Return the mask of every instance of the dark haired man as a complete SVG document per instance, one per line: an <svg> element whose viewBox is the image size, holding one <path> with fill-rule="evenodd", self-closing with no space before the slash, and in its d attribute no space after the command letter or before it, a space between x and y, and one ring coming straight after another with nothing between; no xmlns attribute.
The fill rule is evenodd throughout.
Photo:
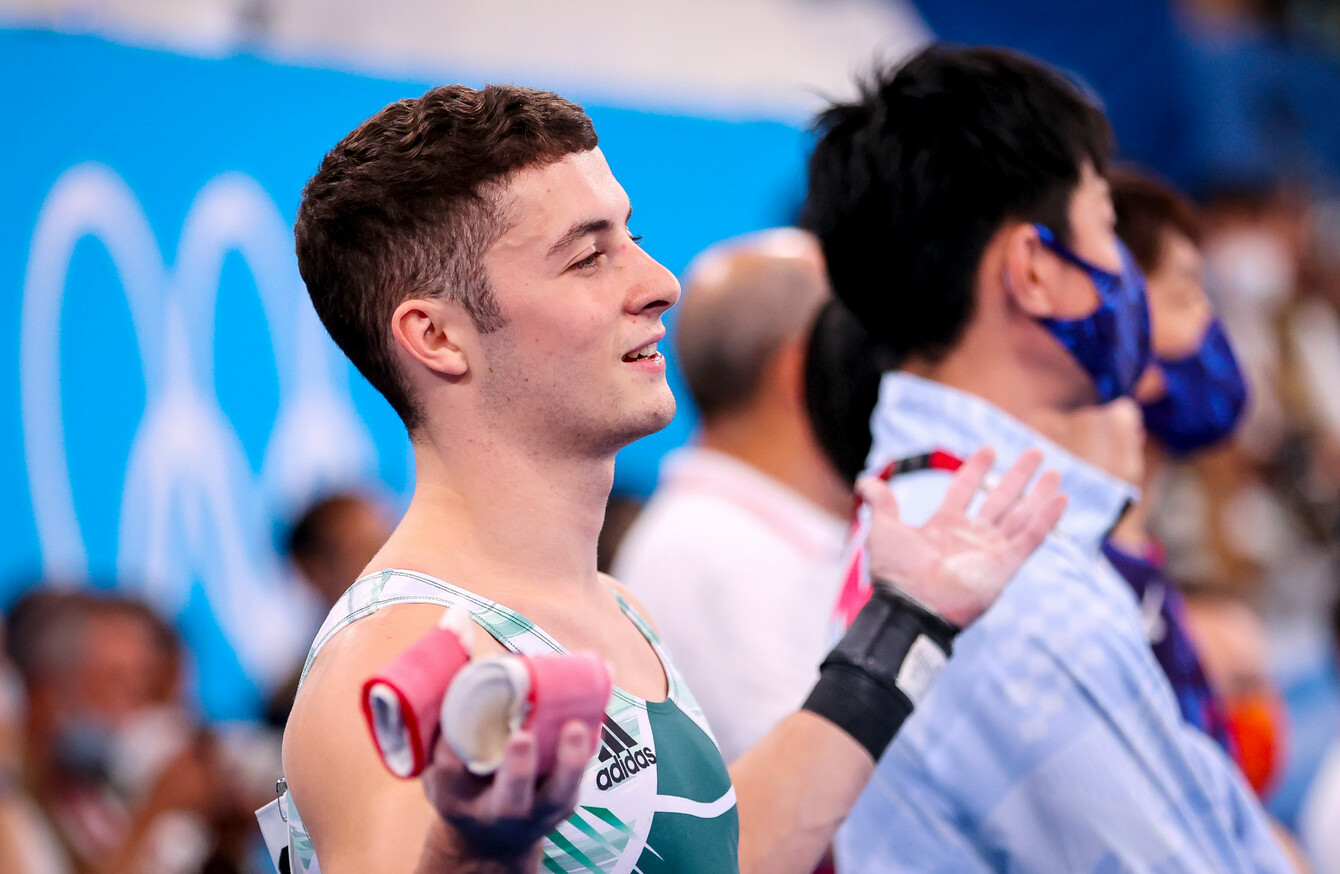
<svg viewBox="0 0 1340 874"><path fill-rule="evenodd" d="M870 549L873 571L906 592L881 591L827 662L804 710L790 716L728 772L697 707L626 592L596 571L596 545L618 448L667 424L674 409L657 344L665 334L660 319L680 294L675 278L636 244L628 198L609 170L585 112L556 95L504 85L474 90L453 85L389 106L336 145L307 186L296 226L299 265L316 310L338 344L399 412L409 430L416 458L416 491L405 516L360 580L339 600L318 637L285 734L284 765L291 792L262 826L285 833L290 870L340 872L589 870L608 871L804 871L813 866L882 751L946 657L955 627L975 620L1054 523L1064 502L1053 474L1022 494L1039 456L1027 453L971 519L964 514L992 455L982 452L966 466L942 511L922 530L900 524L888 490L870 486L876 505ZM593 650L613 665L619 684L607 708L600 758L591 760L597 738L576 722L563 728L553 774L536 776L536 738L518 729L492 779L474 777L441 741L421 785L396 781L380 766L357 712L360 683L435 624L445 604L463 607L486 633L474 634L477 655ZM630 746L651 751L650 766L616 777L612 760L627 761Z"/></svg>
<svg viewBox="0 0 1340 874"><path fill-rule="evenodd" d="M1150 311L1152 361L1133 392L1143 407L1143 418L1130 400L1123 411L1087 407L1075 414L1080 427L1068 449L1113 474L1141 484L1141 500L1128 508L1108 537L1104 550L1113 565L1131 585L1145 615L1153 650L1176 695L1184 718L1232 752L1223 706L1210 689L1185 628L1181 595L1159 566L1148 529L1159 476L1169 454L1181 457L1227 438L1238 421L1246 400L1246 386L1226 336L1214 315L1204 290L1199 225L1195 210L1174 191L1153 178L1128 170L1116 170L1110 177L1117 232L1145 274ZM878 350L868 333L840 301L833 300L823 308L810 336L806 375L806 401L825 453L851 483L864 471L871 444L869 421L877 400L882 371Z"/></svg>
<svg viewBox="0 0 1340 874"><path fill-rule="evenodd" d="M917 520L932 512L959 457L988 442L1010 454L1035 446L1061 474L1071 504L1060 524L991 613L962 639L961 653L886 753L837 840L839 869L850 871L1289 871L1258 805L1219 748L1184 721L1151 652L1132 592L1100 552L1107 533L1136 494L1134 488L1061 447L1085 444L1094 406L1128 395L1147 366L1150 335L1142 276L1115 233L1112 201L1104 174L1111 138L1102 112L1072 83L1039 63L1003 50L934 46L878 78L857 102L832 107L820 120L821 138L812 157L805 223L821 240L836 294L899 369L884 376L873 417L870 470L887 472L906 516ZM860 585L845 587L840 612L861 606Z"/></svg>
<svg viewBox="0 0 1340 874"><path fill-rule="evenodd" d="M287 533L284 551L292 561L303 579L318 594L324 608L333 605L348 587L348 580L353 579L385 542L389 534L389 522L382 508L371 495L355 491L342 491L323 496L303 510Z"/></svg>

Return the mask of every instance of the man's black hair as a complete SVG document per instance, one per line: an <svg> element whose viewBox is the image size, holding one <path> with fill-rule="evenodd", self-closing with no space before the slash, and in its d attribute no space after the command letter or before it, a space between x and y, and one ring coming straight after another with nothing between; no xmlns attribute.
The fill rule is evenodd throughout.
<svg viewBox="0 0 1340 874"><path fill-rule="evenodd" d="M819 139L810 161L808 194L801 224L820 238L834 291L869 331L901 360L910 354L937 360L955 345L973 314L975 277L987 242L1008 219L1042 223L1069 242L1068 206L1086 161L1103 173L1111 143L1110 127L1101 110L1076 84L1038 61L1004 49L934 45L872 79L855 102L832 105L815 121Z"/></svg>

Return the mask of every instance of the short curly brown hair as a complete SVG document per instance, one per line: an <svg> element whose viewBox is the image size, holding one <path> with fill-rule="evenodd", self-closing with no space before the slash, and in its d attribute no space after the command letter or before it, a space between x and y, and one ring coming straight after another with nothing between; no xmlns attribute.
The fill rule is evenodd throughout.
<svg viewBox="0 0 1340 874"><path fill-rule="evenodd" d="M448 297L463 305L480 331L495 331L505 323L482 264L483 254L506 228L498 193L509 174L597 147L597 137L590 119L581 107L553 93L514 86L490 85L481 90L455 85L435 88L419 97L390 104L350 133L330 151L304 189L295 227L298 266L319 318L339 347L398 413L412 435L423 416L396 363L389 318L400 303L413 297Z"/></svg>

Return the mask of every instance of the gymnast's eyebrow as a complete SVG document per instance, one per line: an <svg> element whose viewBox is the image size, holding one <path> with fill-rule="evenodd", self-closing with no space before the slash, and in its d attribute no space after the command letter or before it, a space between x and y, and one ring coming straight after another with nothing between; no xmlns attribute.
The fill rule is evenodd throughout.
<svg viewBox="0 0 1340 874"><path fill-rule="evenodd" d="M586 235L592 233L606 232L612 229L612 223L607 219L583 221L573 225L557 242L552 245L546 257L551 257L570 245L577 240Z"/></svg>
<svg viewBox="0 0 1340 874"><path fill-rule="evenodd" d="M574 242L587 234L607 232L613 230L613 223L606 219L591 219L576 223L556 242L551 246L546 256L551 257ZM630 206L625 222L625 226L631 221L633 211Z"/></svg>

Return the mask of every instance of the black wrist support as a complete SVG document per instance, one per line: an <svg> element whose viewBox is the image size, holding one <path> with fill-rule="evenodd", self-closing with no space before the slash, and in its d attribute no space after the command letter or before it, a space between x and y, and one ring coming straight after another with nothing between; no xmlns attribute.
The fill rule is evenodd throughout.
<svg viewBox="0 0 1340 874"><path fill-rule="evenodd" d="M876 582L871 597L835 648L827 655L820 668L820 677L802 708L828 719L863 745L877 762L917 703L934 682L952 650L952 642L960 629L884 584Z"/></svg>

